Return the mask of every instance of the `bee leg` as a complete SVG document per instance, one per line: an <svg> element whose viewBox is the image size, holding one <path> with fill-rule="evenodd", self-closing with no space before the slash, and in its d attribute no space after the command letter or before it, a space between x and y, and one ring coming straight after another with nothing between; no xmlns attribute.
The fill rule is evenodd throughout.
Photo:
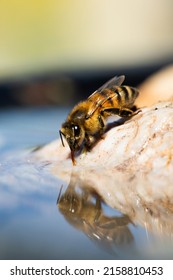
<svg viewBox="0 0 173 280"><path fill-rule="evenodd" d="M99 115L98 118L100 125L100 138L104 139L103 134L105 131L105 123L104 123L102 115Z"/></svg>
<svg viewBox="0 0 173 280"><path fill-rule="evenodd" d="M110 116L113 115L120 115L120 111L122 111L118 108L105 108L101 111L101 115L105 117L105 118Z"/></svg>
<svg viewBox="0 0 173 280"><path fill-rule="evenodd" d="M94 220L95 223L97 223L101 215L102 211L100 198L98 197L96 197L96 211L97 209L96 214Z"/></svg>
<svg viewBox="0 0 173 280"><path fill-rule="evenodd" d="M133 112L133 116L138 114L139 113L143 111L140 109L135 109L137 110Z"/></svg>
<svg viewBox="0 0 173 280"><path fill-rule="evenodd" d="M101 128L104 128L105 125L103 119L101 115L98 115L98 118Z"/></svg>
<svg viewBox="0 0 173 280"><path fill-rule="evenodd" d="M128 108L126 112L126 108L122 110L121 108L104 108L101 112L101 114L105 119L109 117L109 116L116 115L122 117L119 120L111 123L108 123L104 132L107 132L112 128L116 126L124 123L126 119L128 119L133 112L133 111L129 109Z"/></svg>
<svg viewBox="0 0 173 280"><path fill-rule="evenodd" d="M97 137L94 135L90 135L86 134L86 140L85 147L87 151L90 151L96 142L97 141Z"/></svg>
<svg viewBox="0 0 173 280"><path fill-rule="evenodd" d="M105 117L107 117L113 115L117 115L123 117L130 117L133 113L134 115L134 111L128 108L104 108L101 112L101 114Z"/></svg>
<svg viewBox="0 0 173 280"><path fill-rule="evenodd" d="M119 115L122 117L130 117L133 113L134 115L134 111L128 108L122 108L124 109L120 109L120 111Z"/></svg>
<svg viewBox="0 0 173 280"><path fill-rule="evenodd" d="M88 150L87 146L85 145L82 149L81 153L87 154Z"/></svg>

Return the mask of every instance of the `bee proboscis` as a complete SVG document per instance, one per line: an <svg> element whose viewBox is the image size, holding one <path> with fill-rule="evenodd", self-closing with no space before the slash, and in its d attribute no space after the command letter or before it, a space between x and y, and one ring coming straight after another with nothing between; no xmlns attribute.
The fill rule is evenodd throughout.
<svg viewBox="0 0 173 280"><path fill-rule="evenodd" d="M69 114L66 120L62 125L61 130L59 131L62 144L64 147L63 136L64 136L70 148L71 152L71 158L74 165L76 164L75 157L75 153L79 152L83 149L90 150L97 140L101 138L105 131L107 118L112 115L117 115L121 117L130 117L134 114L133 106L134 108L134 103L139 93L137 89L133 87L127 86L122 84L126 76L122 75L123 76L116 76L107 82L101 87L93 93L84 101L79 102L72 110Z"/></svg>

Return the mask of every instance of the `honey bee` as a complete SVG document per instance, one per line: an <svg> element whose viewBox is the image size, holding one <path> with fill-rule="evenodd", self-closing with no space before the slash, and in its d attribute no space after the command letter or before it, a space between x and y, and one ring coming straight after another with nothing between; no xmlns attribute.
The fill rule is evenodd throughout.
<svg viewBox="0 0 173 280"><path fill-rule="evenodd" d="M129 86L123 85L122 84L126 76L122 75L123 76L116 76L111 79L102 86L88 97L85 101L79 102L72 110L69 114L66 120L62 125L61 130L59 131L62 144L64 147L63 136L64 136L70 148L71 152L71 158L74 166L76 164L75 157L75 153L81 152L84 149L88 151L91 149L98 139L100 139L104 133L106 129L106 122L108 117L112 115L117 115L121 117L131 117L134 112L134 103L139 93L137 89Z"/></svg>
<svg viewBox="0 0 173 280"><path fill-rule="evenodd" d="M74 174L72 173L69 184L67 188L63 194L62 192L62 187L61 187L59 195L58 194L57 205L60 212L64 217L72 226L81 231L100 246L110 251L114 252L115 247L131 243L134 239L132 234L128 227L131 222L129 217L124 215L120 216L112 215L108 215L105 211L104 205L103 201L99 195L95 192L87 185L80 185L80 183ZM112 208L112 213L114 213L113 210Z"/></svg>

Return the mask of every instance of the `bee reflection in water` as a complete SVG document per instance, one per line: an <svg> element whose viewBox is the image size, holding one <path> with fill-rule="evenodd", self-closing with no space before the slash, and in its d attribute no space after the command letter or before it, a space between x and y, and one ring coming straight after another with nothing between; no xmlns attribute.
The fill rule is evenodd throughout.
<svg viewBox="0 0 173 280"><path fill-rule="evenodd" d="M79 186L75 179L72 175L70 183L65 192L61 195L62 188L61 188L57 201L58 208L65 218L71 225L85 233L90 239L94 241L99 245L110 252L115 252L116 247L121 247L129 245L133 242L133 236L128 227L128 224L131 222L128 216L114 216L106 214L104 208L104 203L100 196L96 193L92 191L90 187L84 186Z"/></svg>

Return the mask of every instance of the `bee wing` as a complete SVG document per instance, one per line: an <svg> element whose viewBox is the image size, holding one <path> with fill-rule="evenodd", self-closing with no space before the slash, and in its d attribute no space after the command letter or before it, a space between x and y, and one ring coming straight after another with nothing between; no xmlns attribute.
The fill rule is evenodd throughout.
<svg viewBox="0 0 173 280"><path fill-rule="evenodd" d="M104 103L107 98L107 97L104 99L100 99L100 95L99 97L98 93L103 91L105 89L109 89L113 87L114 86L120 86L123 82L125 80L125 76L123 75L119 76L116 76L109 80L98 89L89 96L88 99L90 99L94 97L95 94L95 103L93 103L93 106L91 106L89 111L88 112L86 116L86 119L88 119L97 109L100 105Z"/></svg>
<svg viewBox="0 0 173 280"><path fill-rule="evenodd" d="M119 76L116 76L109 80L98 89L93 93L94 95L94 93L99 91L99 92L105 89L105 88L109 88L108 89L115 85L120 86L121 86L121 85L125 79L125 76L123 75Z"/></svg>

